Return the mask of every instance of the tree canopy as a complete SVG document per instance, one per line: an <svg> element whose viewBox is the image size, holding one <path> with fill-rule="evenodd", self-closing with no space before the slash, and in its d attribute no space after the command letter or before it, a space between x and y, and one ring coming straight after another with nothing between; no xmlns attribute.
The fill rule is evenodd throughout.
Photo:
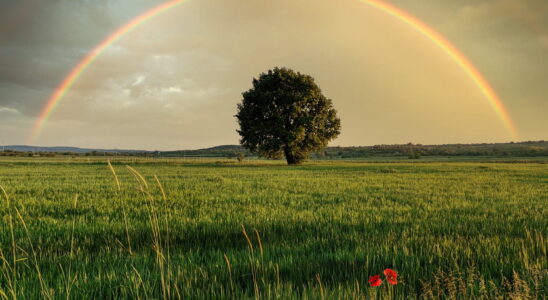
<svg viewBox="0 0 548 300"><path fill-rule="evenodd" d="M312 77L289 69L277 67L259 75L259 79L253 79L253 88L243 93L243 102L237 105L238 112L236 116L240 127L238 131L241 137L240 143L246 148L268 158L280 158L284 156L289 164L300 164L308 157L309 153L326 147L329 141L337 137L340 133L340 120L337 116L337 112L333 107L332 101L324 96Z"/></svg>

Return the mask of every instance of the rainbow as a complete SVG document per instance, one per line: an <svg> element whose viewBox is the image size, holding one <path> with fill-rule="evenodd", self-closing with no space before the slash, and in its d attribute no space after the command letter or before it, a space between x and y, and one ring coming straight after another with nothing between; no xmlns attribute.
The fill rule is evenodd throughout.
<svg viewBox="0 0 548 300"><path fill-rule="evenodd" d="M450 56L473 81L485 97L490 103L492 107L506 128L513 138L517 139L519 136L518 132L510 115L502 102L494 90L483 76L475 67L458 49L442 36L433 29L421 21L410 14L402 10L395 6L379 0L358 0L364 3L380 10L392 16L408 25L421 34L430 40Z"/></svg>
<svg viewBox="0 0 548 300"><path fill-rule="evenodd" d="M380 0L357 0L383 12L401 21L409 26L422 35L430 40L448 55L468 76L475 84L489 102L505 127L514 139L518 137L518 132L508 112L500 99L484 77L466 57L453 45L446 39L426 24L410 14L393 5ZM38 136L46 122L63 97L75 82L105 49L125 35L149 20L172 8L173 8L187 0L172 0L159 5L137 17L121 27L105 39L94 48L74 67L68 75L55 90L46 103L33 126L28 139L30 143Z"/></svg>
<svg viewBox="0 0 548 300"><path fill-rule="evenodd" d="M186 1L187 0L171 0L157 6L133 19L118 29L102 41L89 52L70 72L63 80L50 97L38 116L37 120L33 126L28 141L31 142L38 136L46 122L67 92L77 80L86 70L101 54L104 50L124 36L149 20Z"/></svg>

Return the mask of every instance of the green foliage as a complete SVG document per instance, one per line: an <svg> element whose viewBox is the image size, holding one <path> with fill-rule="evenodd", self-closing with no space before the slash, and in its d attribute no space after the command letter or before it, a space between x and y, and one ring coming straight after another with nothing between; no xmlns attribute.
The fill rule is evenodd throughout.
<svg viewBox="0 0 548 300"><path fill-rule="evenodd" d="M111 171L105 159L84 157L67 162L57 158L3 158L0 162L0 182L9 196L9 202L0 194L0 294L5 293L9 298L32 299L51 297L57 299L169 298L204 299L364 299L542 299L548 288L547 236L548 164L413 163L356 163L334 162L312 163L289 169L278 163L266 161L247 161L241 164L192 163L175 159L160 161L142 158L137 165L129 158L114 158ZM393 268L400 274L401 282L395 286L367 287L368 277L379 273L385 268ZM14 225L14 248L9 228L10 219ZM248 238L241 232L244 224Z"/></svg>
<svg viewBox="0 0 548 300"><path fill-rule="evenodd" d="M275 68L266 73L262 73L259 78L253 80L253 88L243 93L243 101L238 106L237 118L240 126L238 132L241 136L241 144L246 148L268 158L279 158L284 156L289 164L299 164L308 157L309 153L326 147L329 141L337 137L340 132L340 120L337 116L331 100L325 97L311 76L302 74L286 68Z"/></svg>
<svg viewBox="0 0 548 300"><path fill-rule="evenodd" d="M408 156L409 159L420 159L421 157L421 152L417 151L411 150Z"/></svg>

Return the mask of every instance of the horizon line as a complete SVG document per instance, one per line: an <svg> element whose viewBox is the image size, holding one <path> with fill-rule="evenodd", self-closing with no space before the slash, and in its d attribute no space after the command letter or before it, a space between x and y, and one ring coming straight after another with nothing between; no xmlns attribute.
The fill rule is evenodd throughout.
<svg viewBox="0 0 548 300"><path fill-rule="evenodd" d="M113 151L154 152L164 152L187 151L191 151L206 150L219 147L228 146L237 146L244 147L239 144L222 144L191 149L157 150L135 149L111 147L100 147L70 146L67 145L63 146L41 146L21 144L6 144L4 145L0 145L0 147L17 147L40 148L73 148L85 150ZM434 146L457 145L467 145L512 144L537 143L548 142L548 139L539 139L537 140L504 141L502 142L467 142L435 143L416 143L412 142L402 143L381 143L365 145L329 145L324 148L335 148L340 147L340 148L363 147L386 146L405 146L410 144L416 146Z"/></svg>

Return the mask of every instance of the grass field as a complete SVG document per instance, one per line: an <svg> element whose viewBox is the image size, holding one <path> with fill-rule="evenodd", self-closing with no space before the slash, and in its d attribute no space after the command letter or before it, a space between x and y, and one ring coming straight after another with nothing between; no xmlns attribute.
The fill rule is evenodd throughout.
<svg viewBox="0 0 548 300"><path fill-rule="evenodd" d="M0 161L1 208L0 255L0 298L100 299L104 298L269 299L386 299L445 298L449 299L546 298L548 291L547 235L548 231L548 164L525 163L432 162L428 163L314 162L297 167L287 167L278 162L255 161L238 164L221 161L140 160L113 161L111 170L105 158L81 159L5 159ZM390 286L386 281L379 287L368 287L369 276L382 273L385 268L392 268L400 274L398 285Z"/></svg>

